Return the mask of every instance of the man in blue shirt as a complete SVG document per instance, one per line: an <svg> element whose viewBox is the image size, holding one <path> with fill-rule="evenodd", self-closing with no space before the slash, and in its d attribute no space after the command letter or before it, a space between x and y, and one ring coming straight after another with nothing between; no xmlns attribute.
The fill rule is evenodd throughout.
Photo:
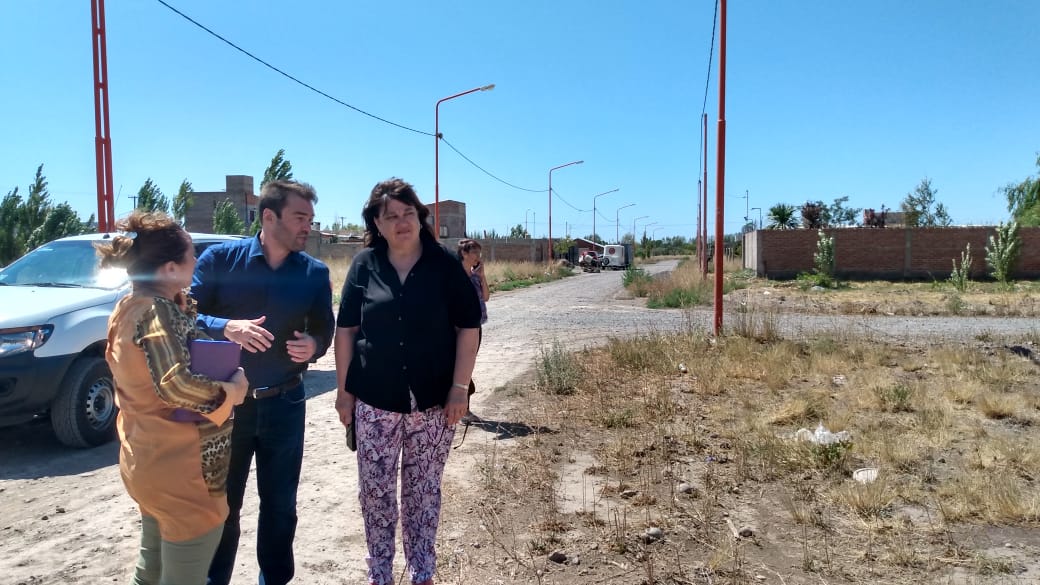
<svg viewBox="0 0 1040 585"><path fill-rule="evenodd" d="M260 500L256 550L260 570L259 585L286 585L294 575L293 543L297 521L296 502L304 444L305 394L301 377L309 363L324 355L332 340L334 328L329 269L304 251L314 216L315 190L308 185L291 181L272 181L262 188L259 208L262 230L257 236L208 248L197 261L191 292L198 304L199 324L215 339L226 339L240 344L245 351L241 360L251 387L244 403L236 408L227 489L229 512L221 541L209 571L209 585L226 585L230 582L240 535L240 512L253 456L256 455L257 483Z"/></svg>

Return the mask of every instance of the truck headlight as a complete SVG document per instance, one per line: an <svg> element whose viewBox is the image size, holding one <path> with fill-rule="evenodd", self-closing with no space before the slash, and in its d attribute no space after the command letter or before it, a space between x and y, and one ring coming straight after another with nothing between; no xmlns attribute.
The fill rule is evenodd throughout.
<svg viewBox="0 0 1040 585"><path fill-rule="evenodd" d="M12 356L28 351L32 351L42 346L50 337L54 328L52 324L35 326L6 329L0 330L0 358Z"/></svg>

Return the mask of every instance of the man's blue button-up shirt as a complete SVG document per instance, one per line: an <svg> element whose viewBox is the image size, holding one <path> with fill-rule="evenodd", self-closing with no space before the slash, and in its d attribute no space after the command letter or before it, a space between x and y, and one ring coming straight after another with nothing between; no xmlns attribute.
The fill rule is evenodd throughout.
<svg viewBox="0 0 1040 585"><path fill-rule="evenodd" d="M322 262L304 253L293 251L277 269L272 269L265 259L258 236L209 247L198 259L190 292L198 304L198 323L213 339L225 339L224 328L229 320L267 318L261 326L274 334L271 349L259 353L242 352L242 365L252 388L279 384L306 370L308 364L293 362L287 353L286 342L295 338L294 331L306 332L316 339L317 348L312 361L325 354L333 339L334 327L329 269Z"/></svg>

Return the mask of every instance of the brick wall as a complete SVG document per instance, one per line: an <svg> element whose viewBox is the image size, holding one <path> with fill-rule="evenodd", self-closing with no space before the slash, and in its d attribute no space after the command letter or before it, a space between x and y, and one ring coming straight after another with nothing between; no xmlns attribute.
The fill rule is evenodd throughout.
<svg viewBox="0 0 1040 585"><path fill-rule="evenodd" d="M982 278L989 272L985 262L985 246L994 231L993 227L953 227L949 228L837 228L824 230L827 235L834 238L836 275L845 278L946 278L951 274L954 258L959 262L966 245L970 242L973 258L971 273L973 278ZM799 272L812 272L818 235L816 230L797 229L793 230L758 230L744 235L744 267L755 269L758 275L777 279L794 278ZM1040 278L1040 228L1019 228L1022 249L1013 273L1015 278Z"/></svg>

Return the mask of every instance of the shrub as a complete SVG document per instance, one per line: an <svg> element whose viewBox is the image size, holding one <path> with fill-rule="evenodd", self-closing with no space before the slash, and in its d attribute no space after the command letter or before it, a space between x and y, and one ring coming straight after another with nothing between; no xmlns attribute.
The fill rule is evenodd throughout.
<svg viewBox="0 0 1040 585"><path fill-rule="evenodd" d="M834 251L834 241L833 237L828 237L823 230L818 230L817 250L814 255L814 265L816 274L826 276L829 280L833 280L835 262Z"/></svg>
<svg viewBox="0 0 1040 585"><path fill-rule="evenodd" d="M995 229L995 234L990 237L986 249L986 261L992 272L993 277L1001 283L1007 285L1012 268L1021 250L1021 242L1018 231L1018 225L1016 221L1012 221L1005 225L1002 221Z"/></svg>
<svg viewBox="0 0 1040 585"><path fill-rule="evenodd" d="M811 274L805 273L798 274L796 278L800 287L804 290L817 286L825 288L834 288L837 284L833 277L835 264L834 251L834 239L826 235L822 230L818 230L817 250L814 254L814 269Z"/></svg>
<svg viewBox="0 0 1040 585"><path fill-rule="evenodd" d="M549 348L544 347L540 349L540 359L538 365L538 386L548 393L559 395L573 394L581 377L581 369L575 357L568 353L559 341L555 340Z"/></svg>
<svg viewBox="0 0 1040 585"><path fill-rule="evenodd" d="M961 293L965 292L970 282L970 272L972 261L970 247L970 243L968 243L965 250L961 255L961 264L958 266L956 259L952 260L953 268L948 281Z"/></svg>

